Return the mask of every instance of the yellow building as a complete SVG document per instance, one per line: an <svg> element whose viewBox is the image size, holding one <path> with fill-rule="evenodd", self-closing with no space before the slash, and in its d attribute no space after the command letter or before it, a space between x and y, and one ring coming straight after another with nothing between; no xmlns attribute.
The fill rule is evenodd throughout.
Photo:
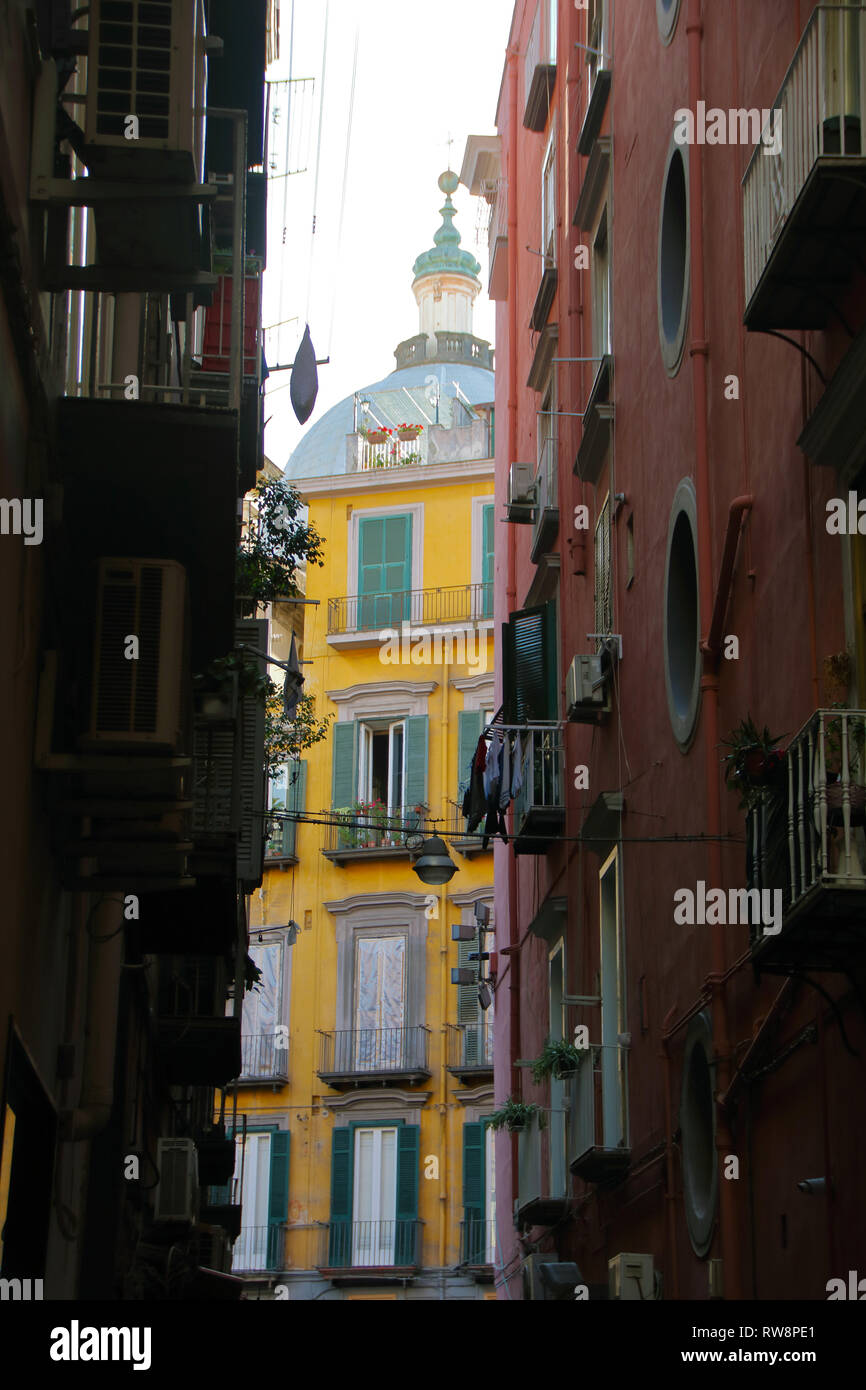
<svg viewBox="0 0 866 1390"><path fill-rule="evenodd" d="M419 311L419 332L396 349L396 371L330 410L308 433L286 467L325 542L325 566L307 571L303 654L307 693L315 694L317 714L334 716L328 736L272 785L274 827L263 885L251 906L251 956L262 971L262 987L245 999L244 1074L237 1088L235 1201L243 1206L233 1268L249 1280L249 1297L482 1298L491 1296L496 1256L492 1147L484 1120L493 1110L493 1009L480 1007L476 974L496 965L468 960L493 937L476 935L476 920L493 911L492 852L468 834L460 808L479 737L493 715L493 369L491 347L471 334L478 268L453 226L456 174L439 180L446 199L434 247L417 259L413 287ZM414 872L422 840L443 835L457 873L436 887ZM282 617L271 626L273 656L288 655Z"/></svg>

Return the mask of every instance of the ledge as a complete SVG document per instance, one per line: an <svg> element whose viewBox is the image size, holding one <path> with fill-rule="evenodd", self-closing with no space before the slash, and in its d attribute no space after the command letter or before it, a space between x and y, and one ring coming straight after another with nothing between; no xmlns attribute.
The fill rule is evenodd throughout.
<svg viewBox="0 0 866 1390"><path fill-rule="evenodd" d="M613 357L608 353L601 359L585 408L582 439L578 450L573 472L583 481L595 484L599 476L609 447L615 408L611 399L613 384Z"/></svg>
<svg viewBox="0 0 866 1390"><path fill-rule="evenodd" d="M606 107L611 84L612 75L610 69L598 69L590 94L586 112L577 143L577 152L583 156L589 156L600 131Z"/></svg>
<svg viewBox="0 0 866 1390"><path fill-rule="evenodd" d="M595 219L595 214L608 178L611 154L611 136L601 136L595 142L588 162L573 221L573 225L580 227L584 231L590 230Z"/></svg>

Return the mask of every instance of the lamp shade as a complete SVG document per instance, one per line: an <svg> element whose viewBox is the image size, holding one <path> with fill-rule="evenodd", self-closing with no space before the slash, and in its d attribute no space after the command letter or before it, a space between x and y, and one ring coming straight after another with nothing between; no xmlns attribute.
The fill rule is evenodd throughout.
<svg viewBox="0 0 866 1390"><path fill-rule="evenodd" d="M423 842L420 856L413 866L414 871L423 882L430 885L439 885L449 882L457 870L449 855L444 841L437 835Z"/></svg>

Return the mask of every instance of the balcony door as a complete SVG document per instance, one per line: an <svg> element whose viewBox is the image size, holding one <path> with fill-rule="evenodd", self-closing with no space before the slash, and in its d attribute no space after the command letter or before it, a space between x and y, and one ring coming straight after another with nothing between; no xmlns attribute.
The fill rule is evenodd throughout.
<svg viewBox="0 0 866 1390"><path fill-rule="evenodd" d="M564 1197L567 1191L566 1180L567 1169L566 1156L565 1083L552 1076L550 1080L550 1102L551 1106L549 1144L550 1178L549 1195L555 1198ZM560 941L549 958L549 1037L560 1041L564 1036L563 988L564 984L563 960L564 956L563 945Z"/></svg>
<svg viewBox="0 0 866 1390"><path fill-rule="evenodd" d="M359 522L358 629L367 631L398 627L410 618L412 575L412 514L375 517L362 517Z"/></svg>
<svg viewBox="0 0 866 1390"><path fill-rule="evenodd" d="M362 801L369 803L379 802L387 811L389 817L399 819L403 813L406 751L406 727L404 721L382 727L364 724L360 728L359 781L359 794ZM391 838L386 831L385 838Z"/></svg>
<svg viewBox="0 0 866 1390"><path fill-rule="evenodd" d="M353 1267L386 1266L394 1265L395 1251L397 1176L397 1128L358 1128L355 1132L352 1258Z"/></svg>
<svg viewBox="0 0 866 1390"><path fill-rule="evenodd" d="M242 1227L240 1235L233 1248L233 1268L248 1271L266 1270L269 1266L268 1256L269 1201L271 1164L271 1133L247 1133L245 1143L241 1135L236 1136L235 1174L243 1173L240 1193L234 1198L242 1204Z"/></svg>
<svg viewBox="0 0 866 1390"><path fill-rule="evenodd" d="M601 1068L603 1144L606 1150L615 1148L626 1142L626 1118L625 1055L618 1042L619 1035L624 1029L624 1003L622 945L619 917L618 855L614 850L600 871L601 995Z"/></svg>
<svg viewBox="0 0 866 1390"><path fill-rule="evenodd" d="M355 1047L354 1068L359 1071L384 1071L400 1069L407 1064L405 1018L406 974L406 937L401 935L380 937L359 936L356 946L355 1013Z"/></svg>

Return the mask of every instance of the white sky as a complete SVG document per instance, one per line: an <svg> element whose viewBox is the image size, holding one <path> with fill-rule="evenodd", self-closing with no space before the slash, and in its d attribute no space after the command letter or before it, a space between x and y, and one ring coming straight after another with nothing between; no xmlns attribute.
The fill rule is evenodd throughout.
<svg viewBox="0 0 866 1390"><path fill-rule="evenodd" d="M294 86L293 143L303 150L296 162L309 170L271 183L269 190L269 242L264 304L265 327L296 317L279 335L266 337L268 361L291 362L308 315L316 357L332 359L319 369L319 397L308 425L299 427L291 407L288 371L271 376L266 403L266 453L281 468L301 437L336 402L394 370L393 348L418 331L418 312L411 290L413 260L432 245L444 200L436 181L449 162L447 140L453 138L450 163L459 175L467 135L492 133L514 0L330 0L315 239L311 236L326 0L295 0L293 77L316 79L312 99ZM494 341L494 307L486 297L487 247L476 243L476 201L462 185L454 196L462 245L482 263L482 291L475 308L475 335ZM356 25L359 33L358 67L341 248L338 243ZM271 79L288 78L292 0L282 0L281 59L268 74Z"/></svg>

